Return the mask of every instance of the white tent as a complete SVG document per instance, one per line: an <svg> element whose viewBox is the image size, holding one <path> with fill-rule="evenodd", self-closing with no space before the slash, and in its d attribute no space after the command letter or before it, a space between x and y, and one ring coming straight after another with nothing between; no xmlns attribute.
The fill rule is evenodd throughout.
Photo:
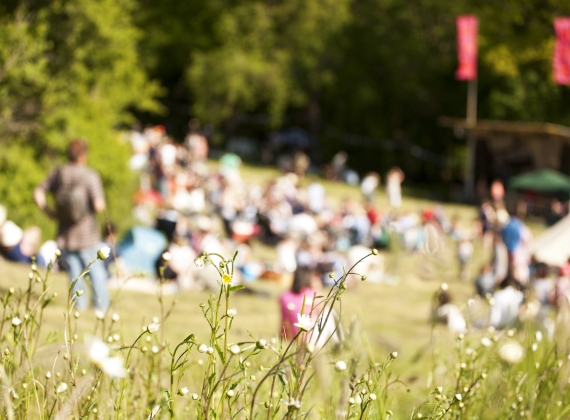
<svg viewBox="0 0 570 420"><path fill-rule="evenodd" d="M570 256L570 214L562 219L557 223L548 229L533 242L530 248L531 254L535 254L536 260L553 266L563 266L568 260Z"/></svg>

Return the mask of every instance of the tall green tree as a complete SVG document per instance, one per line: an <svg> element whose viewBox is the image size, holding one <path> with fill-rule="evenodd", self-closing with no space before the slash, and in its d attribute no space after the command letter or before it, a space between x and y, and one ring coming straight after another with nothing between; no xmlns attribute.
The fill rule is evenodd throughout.
<svg viewBox="0 0 570 420"><path fill-rule="evenodd" d="M0 172L7 175L0 179L0 197L9 210L9 216L23 225L37 223L48 229L53 227L33 206L31 196L33 189L51 167L62 161L67 143L72 137L86 137L90 145L90 164L101 172L109 203L110 218L126 222L130 216L131 203L129 198L135 183L127 166L129 154L129 146L120 141L117 129L123 124L132 122L131 109L159 110L154 98L160 93L159 85L149 80L140 63L136 47L141 33L132 23L134 0L62 0L47 2L38 2L32 7L25 1L6 1L0 8L0 55L3 65L0 74Z"/></svg>

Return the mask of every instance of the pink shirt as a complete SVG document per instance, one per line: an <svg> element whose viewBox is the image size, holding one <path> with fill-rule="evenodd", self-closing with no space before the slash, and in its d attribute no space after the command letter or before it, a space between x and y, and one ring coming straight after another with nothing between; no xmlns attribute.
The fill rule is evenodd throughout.
<svg viewBox="0 0 570 420"><path fill-rule="evenodd" d="M297 334L298 329L294 324L298 322L297 314L298 316L302 311L303 300L306 295L304 313L309 314L314 296L316 292L310 288L303 288L299 294L296 294L291 291L284 292L280 297L280 304L282 316L282 321L281 334L288 339L292 339Z"/></svg>

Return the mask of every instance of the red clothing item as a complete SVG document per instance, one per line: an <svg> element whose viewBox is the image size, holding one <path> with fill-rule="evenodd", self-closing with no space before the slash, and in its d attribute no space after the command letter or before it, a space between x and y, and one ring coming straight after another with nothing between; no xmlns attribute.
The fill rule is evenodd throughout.
<svg viewBox="0 0 570 420"><path fill-rule="evenodd" d="M305 298L305 307L303 313L308 315L310 313L313 300L316 293L312 288L303 288L299 294L297 294L291 291L284 292L279 298L282 316L282 320L281 335L290 340L297 335L298 329L294 324L298 322L297 316L302 312L303 302ZM316 316L313 316L313 322Z"/></svg>

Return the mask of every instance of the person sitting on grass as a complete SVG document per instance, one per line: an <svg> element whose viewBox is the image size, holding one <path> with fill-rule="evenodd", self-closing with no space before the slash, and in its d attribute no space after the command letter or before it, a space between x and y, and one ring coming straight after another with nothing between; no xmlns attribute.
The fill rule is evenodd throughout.
<svg viewBox="0 0 570 420"><path fill-rule="evenodd" d="M507 327L515 323L518 318L520 307L524 300L524 296L520 285L510 273L500 284L498 290L494 293L492 303L489 322L491 326L499 329Z"/></svg>
<svg viewBox="0 0 570 420"><path fill-rule="evenodd" d="M320 348L329 340L334 346L343 340L343 334L340 326L338 317L334 311L329 314L328 304L327 309L323 310L322 300L314 302L315 307L313 309L313 301L321 286L321 281L319 272L305 267L298 267L295 272L292 286L290 291L285 292L279 297L282 317L282 324L280 330L282 337L290 341L297 336L299 329L297 325L301 314L310 316L311 320L311 327L315 325L319 316L322 315L322 319L327 321L321 327L320 332L316 327L310 335L307 341Z"/></svg>

